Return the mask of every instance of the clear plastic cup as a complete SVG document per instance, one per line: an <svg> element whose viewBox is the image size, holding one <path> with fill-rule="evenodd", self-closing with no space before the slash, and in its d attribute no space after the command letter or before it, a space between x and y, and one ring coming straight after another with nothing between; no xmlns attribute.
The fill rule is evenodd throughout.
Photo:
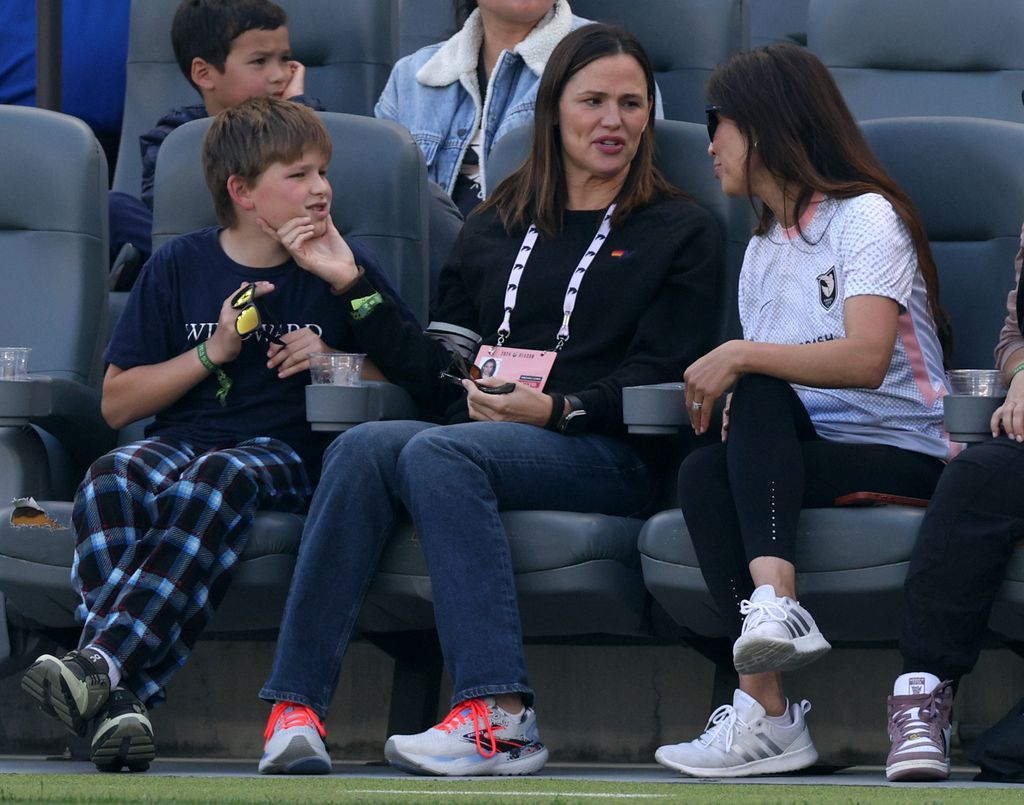
<svg viewBox="0 0 1024 805"><path fill-rule="evenodd" d="M981 369L958 369L947 372L947 377L953 395L966 395L976 397L1004 397L1008 391L1001 372L995 370Z"/></svg>
<svg viewBox="0 0 1024 805"><path fill-rule="evenodd" d="M354 386L361 385L361 373L365 354L355 353L327 352L329 353L310 353L308 357L312 383L318 385L331 385Z"/></svg>
<svg viewBox="0 0 1024 805"><path fill-rule="evenodd" d="M31 349L26 347L0 347L0 379L7 380L28 380L28 359Z"/></svg>

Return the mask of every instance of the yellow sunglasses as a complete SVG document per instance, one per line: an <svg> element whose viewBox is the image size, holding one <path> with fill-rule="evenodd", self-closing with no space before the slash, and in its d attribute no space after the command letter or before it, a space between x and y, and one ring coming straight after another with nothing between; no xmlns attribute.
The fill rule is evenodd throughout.
<svg viewBox="0 0 1024 805"><path fill-rule="evenodd" d="M256 284L251 282L236 293L230 303L232 308L239 311L235 321L235 328L238 335L243 337L258 330L264 322L269 325L276 324L270 316L258 306L256 296ZM284 342L272 330L268 340L283 347Z"/></svg>

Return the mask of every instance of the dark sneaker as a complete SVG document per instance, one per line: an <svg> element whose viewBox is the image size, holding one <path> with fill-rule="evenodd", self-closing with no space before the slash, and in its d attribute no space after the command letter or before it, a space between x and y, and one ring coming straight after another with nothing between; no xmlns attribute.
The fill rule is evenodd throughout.
<svg viewBox="0 0 1024 805"><path fill-rule="evenodd" d="M155 756L152 726L145 707L134 694L125 689L117 688L110 695L106 707L99 717L91 747L91 760L100 771L119 772L123 766L131 772L146 771Z"/></svg>
<svg viewBox="0 0 1024 805"><path fill-rule="evenodd" d="M734 666L741 675L773 671L790 671L806 665L829 651L831 647L822 634L808 611L797 602L787 597L777 597L772 585L762 585L755 590L749 600L741 601L740 610L745 617L741 635L733 646Z"/></svg>
<svg viewBox="0 0 1024 805"><path fill-rule="evenodd" d="M88 655L73 650L62 659L49 655L41 655L24 674L21 685L23 690L36 700L44 713L59 720L74 732L81 736L86 734L89 720L99 712L110 696L110 683L106 662L97 654Z"/></svg>
<svg viewBox="0 0 1024 805"><path fill-rule="evenodd" d="M418 734L392 736L386 743L385 756L391 765L409 773L448 776L481 775L518 775L531 774L542 769L548 758L548 750L539 740L535 710L528 708L518 715L509 714L496 705L492 697L468 700L457 705L440 724Z"/></svg>
<svg viewBox="0 0 1024 805"><path fill-rule="evenodd" d="M894 685L894 693L888 699L888 730L891 746L886 763L886 776L889 781L914 782L946 780L949 776L950 715L953 696L950 681L940 682L938 678L928 673L910 673L899 676Z"/></svg>
<svg viewBox="0 0 1024 805"><path fill-rule="evenodd" d="M795 771L812 766L818 760L818 754L811 740L805 717L811 708L807 700L789 705L790 725L781 725L768 718L764 709L757 701L742 691L736 689L732 705L723 705L712 713L704 733L694 741L659 747L654 759L662 765L691 776L721 778L760 775Z"/></svg>
<svg viewBox="0 0 1024 805"><path fill-rule="evenodd" d="M315 712L306 706L290 702L278 702L273 708L266 727L264 752L257 770L263 774L328 774L332 771L331 762L324 741L326 732Z"/></svg>

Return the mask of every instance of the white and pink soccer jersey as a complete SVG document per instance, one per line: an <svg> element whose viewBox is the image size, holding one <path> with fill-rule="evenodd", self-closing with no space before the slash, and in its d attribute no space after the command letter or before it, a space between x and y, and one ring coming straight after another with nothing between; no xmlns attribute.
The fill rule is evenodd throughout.
<svg viewBox="0 0 1024 805"><path fill-rule="evenodd" d="M803 235L775 224L767 234L750 239L739 280L739 310L745 339L759 342L800 344L845 338L844 315L845 299L860 295L876 295L893 299L901 306L893 360L879 389L835 389L794 386L821 437L838 441L888 444L947 459L951 448L942 427L942 398L947 392L941 349L929 308L924 280L917 268L916 253L908 230L884 196L867 194L847 200L823 199L803 227Z"/></svg>

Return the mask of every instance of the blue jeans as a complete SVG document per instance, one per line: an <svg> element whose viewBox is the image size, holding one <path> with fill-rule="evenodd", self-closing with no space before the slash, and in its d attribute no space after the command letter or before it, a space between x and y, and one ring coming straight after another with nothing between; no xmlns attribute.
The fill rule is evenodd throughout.
<svg viewBox="0 0 1024 805"><path fill-rule="evenodd" d="M519 691L529 703L533 695L527 679L509 543L498 512L507 509L575 510L625 516L643 511L651 502L652 488L646 466L624 441L601 435L565 436L527 424L480 422L443 426L410 421L364 423L337 437L325 454L322 478L311 503L285 611L272 671L259 696L268 701L298 701L324 716L334 692L341 663L384 546L405 506L422 544L431 578L436 624L445 661L453 682L452 704L472 698Z"/></svg>

